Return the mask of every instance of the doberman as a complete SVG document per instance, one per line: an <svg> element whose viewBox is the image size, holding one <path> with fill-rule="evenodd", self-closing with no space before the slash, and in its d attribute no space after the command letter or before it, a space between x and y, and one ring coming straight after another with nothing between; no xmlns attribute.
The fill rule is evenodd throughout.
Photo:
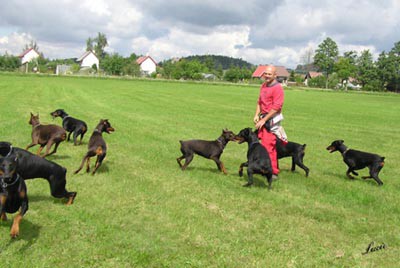
<svg viewBox="0 0 400 268"><path fill-rule="evenodd" d="M80 136L80 139L79 144L81 144L85 133L87 132L87 125L84 121L74 118L70 116L62 109L58 109L51 113L50 114L53 118L60 117L62 118L62 125L63 127L68 133L67 141L70 141L70 137L73 132L73 137L74 145L78 145L77 141L77 137Z"/></svg>
<svg viewBox="0 0 400 268"><path fill-rule="evenodd" d="M278 160L279 159L286 157L292 157L292 162L291 171L295 171L295 166L297 165L305 171L306 175L307 178L309 174L309 169L308 167L304 165L303 160L305 153L306 144L301 145L301 144L289 141L286 145L283 144L281 140L277 138L276 147Z"/></svg>
<svg viewBox="0 0 400 268"><path fill-rule="evenodd" d="M90 172L90 158L96 156L97 156L95 167L92 173L93 176L96 171L100 166L105 157L106 157L107 149L106 143L102 136L102 133L105 132L109 134L115 130L111 125L107 119L101 119L92 134L89 141L88 146L88 151L84 157L80 166L73 174L77 174L83 167L86 160L86 172Z"/></svg>
<svg viewBox="0 0 400 268"><path fill-rule="evenodd" d="M213 160L216 164L219 171L222 171L225 175L227 172L223 163L220 159L221 156L225 147L229 141L234 141L235 135L233 132L226 129L223 129L221 135L217 139L212 141L200 140L193 140L179 141L181 145L180 149L182 153L182 156L177 158L177 161L182 170L185 170L192 160L195 154L199 155L205 158ZM182 165L181 160L185 159L185 163Z"/></svg>
<svg viewBox="0 0 400 268"><path fill-rule="evenodd" d="M251 128L245 128L240 131L235 137L236 141L240 144L244 142L248 143L247 159L248 161L241 164L239 170L239 176L242 177L243 175L243 167L247 167L248 181L243 187L250 187L253 183L253 174L260 174L265 177L268 183L268 188L271 189L272 181L272 170L271 161L269 155L264 146L262 146L256 134L252 130Z"/></svg>
<svg viewBox="0 0 400 268"><path fill-rule="evenodd" d="M20 223L23 217L28 209L28 203L27 188L25 183L23 179L17 172L17 159L14 157L5 157L0 159L0 179L1 187L0 194L1 220L6 221L7 217L6 213L14 213L20 210L18 215L15 216L11 229L10 234L12 238L16 238L19 235Z"/></svg>
<svg viewBox="0 0 400 268"><path fill-rule="evenodd" d="M46 179L49 183L52 196L56 198L67 198L67 205L72 204L77 194L76 192L70 192L66 190L66 174L67 170L63 167L57 164L56 163L40 157L20 148L14 147L8 142L0 142L0 156L9 157L17 157L17 172L22 178L26 179L42 178Z"/></svg>
<svg viewBox="0 0 400 268"><path fill-rule="evenodd" d="M358 176L358 173L354 170L359 170L368 167L370 176L362 176L363 179L373 178L377 182L380 187L384 183L379 179L378 175L380 171L384 165L384 161L385 157L382 157L376 154L349 149L344 145L344 140L334 140L326 149L332 153L339 150L343 157L343 161L347 164L348 168L346 174L348 178L353 179L355 178L349 174L351 173Z"/></svg>
<svg viewBox="0 0 400 268"><path fill-rule="evenodd" d="M38 144L40 145L37 153L40 157L41 150L46 146L46 153L41 157L45 157L52 154L56 153L58 147L60 143L66 139L66 131L61 127L53 124L47 125L41 125L39 119L39 113L36 116L31 113L31 116L29 122L32 126L32 142L26 148L26 150ZM53 144L55 144L54 150L50 153L50 149Z"/></svg>

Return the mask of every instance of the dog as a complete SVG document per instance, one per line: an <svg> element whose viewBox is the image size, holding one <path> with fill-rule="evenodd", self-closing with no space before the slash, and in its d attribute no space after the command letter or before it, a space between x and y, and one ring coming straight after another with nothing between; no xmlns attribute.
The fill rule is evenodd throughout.
<svg viewBox="0 0 400 268"><path fill-rule="evenodd" d="M94 170L93 169L92 175L94 175L97 170L100 166L105 157L106 157L107 149L106 143L102 136L102 133L105 132L108 134L115 131L115 129L111 125L107 119L101 119L92 134L89 141L88 146L88 151L84 157L80 166L73 174L77 174L83 167L86 160L87 165L86 172L88 173L90 170L90 158L97 155L97 157Z"/></svg>
<svg viewBox="0 0 400 268"><path fill-rule="evenodd" d="M277 138L276 146L277 154L277 158L280 159L286 157L292 157L292 162L291 171L295 171L295 169L296 165L297 165L305 171L306 175L307 178L309 174L309 169L308 167L304 165L303 160L305 153L306 144L301 145L301 144L289 141L286 145L283 144L281 140Z"/></svg>
<svg viewBox="0 0 400 268"><path fill-rule="evenodd" d="M40 145L37 153L40 157L41 150L46 146L46 153L42 156L43 158L50 155L55 154L60 143L66 139L66 131L62 127L55 125L49 124L51 125L41 125L39 119L39 113L36 116L31 113L31 116L29 122L32 126L32 142L26 148L26 150L38 144ZM50 153L50 149L53 144L55 144L54 150Z"/></svg>
<svg viewBox="0 0 400 268"><path fill-rule="evenodd" d="M268 183L268 189L272 189L272 183L273 177L271 161L268 153L264 146L260 143L256 133L250 128L243 129L236 135L235 140L240 144L244 142L248 142L247 161L241 164L239 170L239 176L242 177L243 175L243 167L247 167L248 182L242 186L246 187L250 187L253 183L253 174L260 174L265 177Z"/></svg>
<svg viewBox="0 0 400 268"><path fill-rule="evenodd" d="M218 170L227 175L227 172L223 163L220 158L226 146L229 141L234 141L235 135L233 132L226 129L223 129L221 135L217 139L212 141L200 140L185 140L187 141L180 140L181 147L180 148L182 155L176 159L178 164L182 170L185 170L192 160L195 154L199 155L205 158L213 160L216 163ZM181 160L185 159L185 163L182 165Z"/></svg>
<svg viewBox="0 0 400 268"><path fill-rule="evenodd" d="M20 210L18 215L14 218L10 233L11 238L16 238L19 234L20 227L20 223L23 217L28 209L28 203L27 188L25 183L23 179L17 172L17 159L14 157L5 157L0 159L0 181L1 187L0 192L1 220L6 222L7 218L6 213L14 213Z"/></svg>
<svg viewBox="0 0 400 268"><path fill-rule="evenodd" d="M344 140L334 140L326 149L332 153L339 150L343 157L343 161L347 164L348 168L346 174L348 178L353 179L355 178L349 173L351 173L358 176L358 173L354 171L369 167L369 176L362 176L363 179L373 178L377 182L380 187L384 183L379 179L378 175L380 171L383 167L385 162L384 161L385 157L382 157L376 154L349 149L344 145Z"/></svg>
<svg viewBox="0 0 400 268"><path fill-rule="evenodd" d="M63 167L57 164L56 163L40 157L20 148L14 147L8 142L0 142L0 156L17 158L17 172L24 180L38 178L44 178L49 182L51 194L54 198L67 198L67 205L71 205L76 197L77 192L70 192L66 190L66 174L67 170Z"/></svg>
<svg viewBox="0 0 400 268"><path fill-rule="evenodd" d="M74 118L70 116L62 109L58 109L51 113L50 114L53 118L60 117L62 118L62 125L64 129L68 132L67 141L70 141L70 137L73 132L73 137L74 145L78 145L77 141L77 137L80 136L80 139L79 144L81 144L84 136L87 131L87 125L84 121Z"/></svg>

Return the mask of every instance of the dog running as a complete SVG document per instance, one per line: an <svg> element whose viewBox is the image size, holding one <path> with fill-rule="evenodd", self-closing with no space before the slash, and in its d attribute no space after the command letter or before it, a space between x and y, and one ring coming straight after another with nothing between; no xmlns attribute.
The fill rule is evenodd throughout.
<svg viewBox="0 0 400 268"><path fill-rule="evenodd" d="M378 175L380 171L384 165L384 161L385 157L382 157L376 154L365 152L349 149L344 144L344 140L334 140L326 149L332 153L339 150L343 157L343 161L347 164L348 168L346 174L348 178L353 179L355 178L349 173L351 173L358 176L358 173L354 171L369 167L369 176L362 176L363 179L373 178L377 182L380 187L384 183L379 179Z"/></svg>
<svg viewBox="0 0 400 268"><path fill-rule="evenodd" d="M29 122L32 126L32 134L31 132L32 141L26 148L26 150L38 144L40 145L37 153L40 157L41 150L46 146L46 153L42 156L43 158L50 155L55 154L60 143L66 139L66 131L62 127L52 124L46 125L42 125L39 120L39 114L35 115L31 114ZM50 149L53 144L56 144L53 150L50 154Z"/></svg>
<svg viewBox="0 0 400 268"><path fill-rule="evenodd" d="M81 144L84 136L87 131L87 124L83 121L70 116L62 109L58 109L51 113L50 114L53 118L60 117L62 118L62 125L64 129L68 132L67 141L70 141L70 137L73 132L73 139L74 145L78 145L77 139L79 135L80 137L79 144Z"/></svg>
<svg viewBox="0 0 400 268"><path fill-rule="evenodd" d="M17 158L17 173L25 179L43 178L47 180L50 186L51 195L56 198L67 198L67 205L71 205L76 197L77 192L69 192L66 188L66 175L67 169L54 162L48 160L31 153L21 148L13 147L11 143L2 141L0 144L0 156Z"/></svg>
<svg viewBox="0 0 400 268"><path fill-rule="evenodd" d="M74 173L75 174L79 173L79 172L83 167L86 160L86 173L90 172L90 158L96 156L97 156L95 167L92 173L93 176L99 167L100 167L103 161L106 156L107 150L107 146L102 134L104 131L108 134L115 131L115 130L111 125L107 119L101 119L92 134L89 141L88 146L88 150L84 157L80 166Z"/></svg>
<svg viewBox="0 0 400 268"><path fill-rule="evenodd" d="M303 160L305 153L306 144L301 145L301 144L294 142L290 142L290 141L285 145L283 144L281 140L277 138L276 147L278 160L279 159L286 157L290 157L292 158L292 162L291 171L295 171L295 169L296 165L303 169L306 173L306 177L308 177L309 173L309 169L308 167L304 165Z"/></svg>

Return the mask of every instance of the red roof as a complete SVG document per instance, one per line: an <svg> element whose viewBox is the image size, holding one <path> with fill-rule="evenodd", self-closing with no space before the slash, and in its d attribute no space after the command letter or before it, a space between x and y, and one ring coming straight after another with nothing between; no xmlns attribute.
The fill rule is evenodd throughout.
<svg viewBox="0 0 400 268"><path fill-rule="evenodd" d="M33 50L35 52L39 55L41 55L33 48L29 48L31 49L28 49L25 51L20 55L18 56L21 58L22 58L31 51Z"/></svg>
<svg viewBox="0 0 400 268"><path fill-rule="evenodd" d="M314 78L320 76L321 76L324 74L320 72L311 71L305 76L307 77Z"/></svg>
<svg viewBox="0 0 400 268"><path fill-rule="evenodd" d="M140 57L136 60L137 65L138 64L141 65L145 60L149 59L153 61L156 66L158 64L149 56L142 56Z"/></svg>
<svg viewBox="0 0 400 268"><path fill-rule="evenodd" d="M289 77L289 73L284 66L275 66L277 75L277 77ZM265 71L268 66L269 65L259 65L254 72L253 71L252 77L258 77L258 78L262 76L262 75Z"/></svg>

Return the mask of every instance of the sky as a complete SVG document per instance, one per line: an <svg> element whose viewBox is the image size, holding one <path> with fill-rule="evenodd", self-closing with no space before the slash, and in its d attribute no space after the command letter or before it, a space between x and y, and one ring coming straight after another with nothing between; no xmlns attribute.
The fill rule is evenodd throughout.
<svg viewBox="0 0 400 268"><path fill-rule="evenodd" d="M24 47L32 41L36 42L40 51L48 59L78 58L85 52L87 39L96 37L99 32L105 34L109 44L105 51L127 57L133 53L140 55L149 55L157 62L174 58L195 55L221 55L242 59L256 65L263 64L272 64L293 68L306 62L305 57L310 51L314 51L322 41L329 37L337 43L340 54L352 50L359 52L369 50L375 57L382 52L391 50L396 42L400 42L400 0L279 0L245 0L115 0L0 0L0 55L7 54L20 55Z"/></svg>

